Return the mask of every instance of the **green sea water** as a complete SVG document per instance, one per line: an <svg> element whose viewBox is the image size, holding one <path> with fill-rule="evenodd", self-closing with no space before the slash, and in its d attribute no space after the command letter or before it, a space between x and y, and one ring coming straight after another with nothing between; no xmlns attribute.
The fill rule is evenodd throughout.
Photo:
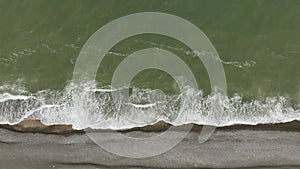
<svg viewBox="0 0 300 169"><path fill-rule="evenodd" d="M229 95L238 94L246 98L264 98L268 96L285 96L296 102L300 102L300 1L294 0L204 0L126 0L71 0L0 0L0 86L16 84L25 86L26 90L33 92L46 89L57 90L63 89L71 80L75 62L83 45L94 32L111 21L126 15L141 12L160 12L172 14L188 20L204 32L212 42L219 54L225 70ZM111 49L111 52L107 54L98 71L97 80L102 86L109 85L113 72L118 64L128 55L140 49L156 47L171 51L181 57L196 75L199 88L208 93L211 91L207 72L199 59L185 53L189 48L179 41L168 37L150 34L130 37L124 40ZM148 88L158 88L168 92L178 91L174 80L166 73L156 70L147 70L138 74L132 82L133 86Z"/></svg>

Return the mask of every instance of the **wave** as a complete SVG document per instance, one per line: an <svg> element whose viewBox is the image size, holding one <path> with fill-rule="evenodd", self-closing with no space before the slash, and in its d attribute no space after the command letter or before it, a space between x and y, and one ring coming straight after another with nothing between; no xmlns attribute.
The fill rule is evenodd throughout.
<svg viewBox="0 0 300 169"><path fill-rule="evenodd" d="M149 45L154 48L165 49L177 51L182 53L188 56L198 57L199 56L205 55L207 52L208 51L199 51L187 50L183 48L179 48L163 44L155 43L150 41L144 40L136 40L134 41L138 44L144 44ZM225 61L219 58L218 59L221 63L225 65L229 65L242 69L246 69L254 67L257 63L253 60L248 60L240 62L238 61ZM109 54L112 54L118 56L127 56L130 54L126 54L115 52L109 52Z"/></svg>
<svg viewBox="0 0 300 169"><path fill-rule="evenodd" d="M2 91L0 95L0 124L16 124L26 119L37 119L46 125L50 125L67 124L72 125L74 129L83 129L87 128L100 129L126 129L154 124L159 121L164 121L176 126L191 123L202 125L223 126L227 126L237 124L246 124L251 125L271 123L282 123L296 120L300 120L300 111L298 107L294 105L286 98L281 96L275 97L269 97L263 100L244 100L240 95L236 95L229 97L216 92L206 96L203 91L186 86L184 92L180 94L165 94L159 90L133 88L131 96L127 100L121 98L124 96L119 94L125 89L113 89L109 88L97 89L92 88L90 84L79 85L69 84L63 91L57 91L45 90L34 93L26 92L20 90L23 94L14 94ZM2 86L0 89L7 88Z"/></svg>

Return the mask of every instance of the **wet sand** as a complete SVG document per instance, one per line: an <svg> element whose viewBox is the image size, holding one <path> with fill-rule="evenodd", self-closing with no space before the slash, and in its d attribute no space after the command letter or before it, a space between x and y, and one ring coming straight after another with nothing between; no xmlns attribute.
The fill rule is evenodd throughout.
<svg viewBox="0 0 300 169"><path fill-rule="evenodd" d="M158 156L141 159L133 159L121 157L112 154L105 151L92 142L90 138L83 132L68 132L57 134L59 130L56 128L56 134L45 134L46 130L41 132L33 131L34 126L30 126L32 131L20 132L8 127L4 128L0 128L0 163L1 168L9 169L22 168L78 168L87 169L91 168L112 169L173 168L173 169L186 168L192 169L197 168L255 168L265 169L274 168L287 169L300 168L300 127L299 122L294 122L285 124L269 125L245 126L235 126L219 128L216 131L208 141L202 144L198 144L198 138L200 126L196 126L183 141L174 148L167 152ZM158 134L162 130L155 130L148 125L148 128L127 130L121 133L143 137L149 137ZM174 131L173 138L164 138L166 142L177 137L177 132L182 132L182 130ZM114 139L109 141L120 142L125 140ZM51 129L47 129L47 132L51 133Z"/></svg>
<svg viewBox="0 0 300 169"><path fill-rule="evenodd" d="M85 132L81 130L74 130L71 125L55 125L47 126L38 120L27 119L15 125L6 125L0 124L0 128L2 128L14 131L21 132L37 133L54 134L64 134L81 133ZM226 131L229 130L248 130L281 131L289 131L300 132L300 121L294 121L286 123L269 124L247 125L235 125L222 127L218 127L218 130ZM162 121L160 121L155 124L147 126L134 128L130 129L119 130L119 132L144 131L142 132L161 132L167 130L171 125ZM200 132L203 126L195 124L187 124L186 126L192 126L191 131ZM181 126L177 128L179 130L183 127Z"/></svg>

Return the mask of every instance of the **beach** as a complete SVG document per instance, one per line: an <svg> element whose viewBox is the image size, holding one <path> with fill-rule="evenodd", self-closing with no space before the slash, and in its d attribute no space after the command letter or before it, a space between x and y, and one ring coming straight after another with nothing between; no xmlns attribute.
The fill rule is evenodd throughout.
<svg viewBox="0 0 300 169"><path fill-rule="evenodd" d="M206 142L202 144L198 143L199 130L202 126L195 126L188 136L173 149L158 156L140 159L136 159L121 157L107 152L97 145L83 132L66 132L63 134L58 134L52 131L48 130L49 134L42 133L37 130L29 132L15 131L11 129L0 128L0 145L1 155L0 161L1 165L8 169L12 168L79 168L86 169L93 168L108 169L112 168L117 169L138 169L167 168L176 169L180 168L184 169L205 168L226 168L261 169L278 168L295 169L300 167L300 128L299 122L292 122L292 123L273 125L247 126L235 126L219 128L215 131L210 139ZM141 137L146 137L153 136L162 132L161 130L151 129L137 129L126 131L119 131L123 134ZM117 143L124 140L111 139L106 141L113 141ZM177 136L176 132L183 132L174 130L174 137ZM167 141L175 138L163 138Z"/></svg>
<svg viewBox="0 0 300 169"><path fill-rule="evenodd" d="M300 163L300 62L300 1L294 0L184 0L74 0L70 1L56 0L47 1L31 0L14 1L8 0L0 0L0 114L0 169L39 169L43 168L82 169L281 169L300 169Z"/></svg>

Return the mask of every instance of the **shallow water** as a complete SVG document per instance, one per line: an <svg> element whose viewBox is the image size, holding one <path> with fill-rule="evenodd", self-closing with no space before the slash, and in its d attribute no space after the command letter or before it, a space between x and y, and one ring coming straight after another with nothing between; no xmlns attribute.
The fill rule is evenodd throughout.
<svg viewBox="0 0 300 169"><path fill-rule="evenodd" d="M266 0L224 1L128 1L124 3L117 1L72 1L72 5L67 1L13 1L5 0L0 2L0 18L3 24L0 25L0 123L14 124L27 117L40 119L46 124L72 124L77 128L129 128L154 123L159 120L170 122L176 125L188 123L206 124L220 126L238 124L279 123L300 119L299 105L300 99L300 66L300 31L300 2L292 0L280 1ZM140 91L146 98L137 98L138 94L132 96L133 101L153 105L147 108L137 104L120 103L116 105L127 110L124 114L115 106L110 106L112 103L108 92L91 92L97 90L88 88L74 93L74 87L71 82L75 62L83 45L92 34L101 27L113 20L129 14L147 11L163 12L176 15L189 21L201 29L209 38L218 52L225 70L228 88L228 96L222 96L215 94L210 94L211 90L207 73L201 61L195 57L196 51L192 51L182 43L171 38L151 34L134 36L124 40L111 49L106 56L98 71L97 76L98 87L107 87L110 83L113 72L117 65L127 56L137 50L153 47L167 50L176 54L186 62L196 76L199 91L188 90L178 97L178 88L173 78L163 72L155 70L149 70L142 72L135 77L132 84L136 89L147 88L163 90L166 94L158 93L154 90ZM178 105L183 105L182 109L178 111Z"/></svg>

